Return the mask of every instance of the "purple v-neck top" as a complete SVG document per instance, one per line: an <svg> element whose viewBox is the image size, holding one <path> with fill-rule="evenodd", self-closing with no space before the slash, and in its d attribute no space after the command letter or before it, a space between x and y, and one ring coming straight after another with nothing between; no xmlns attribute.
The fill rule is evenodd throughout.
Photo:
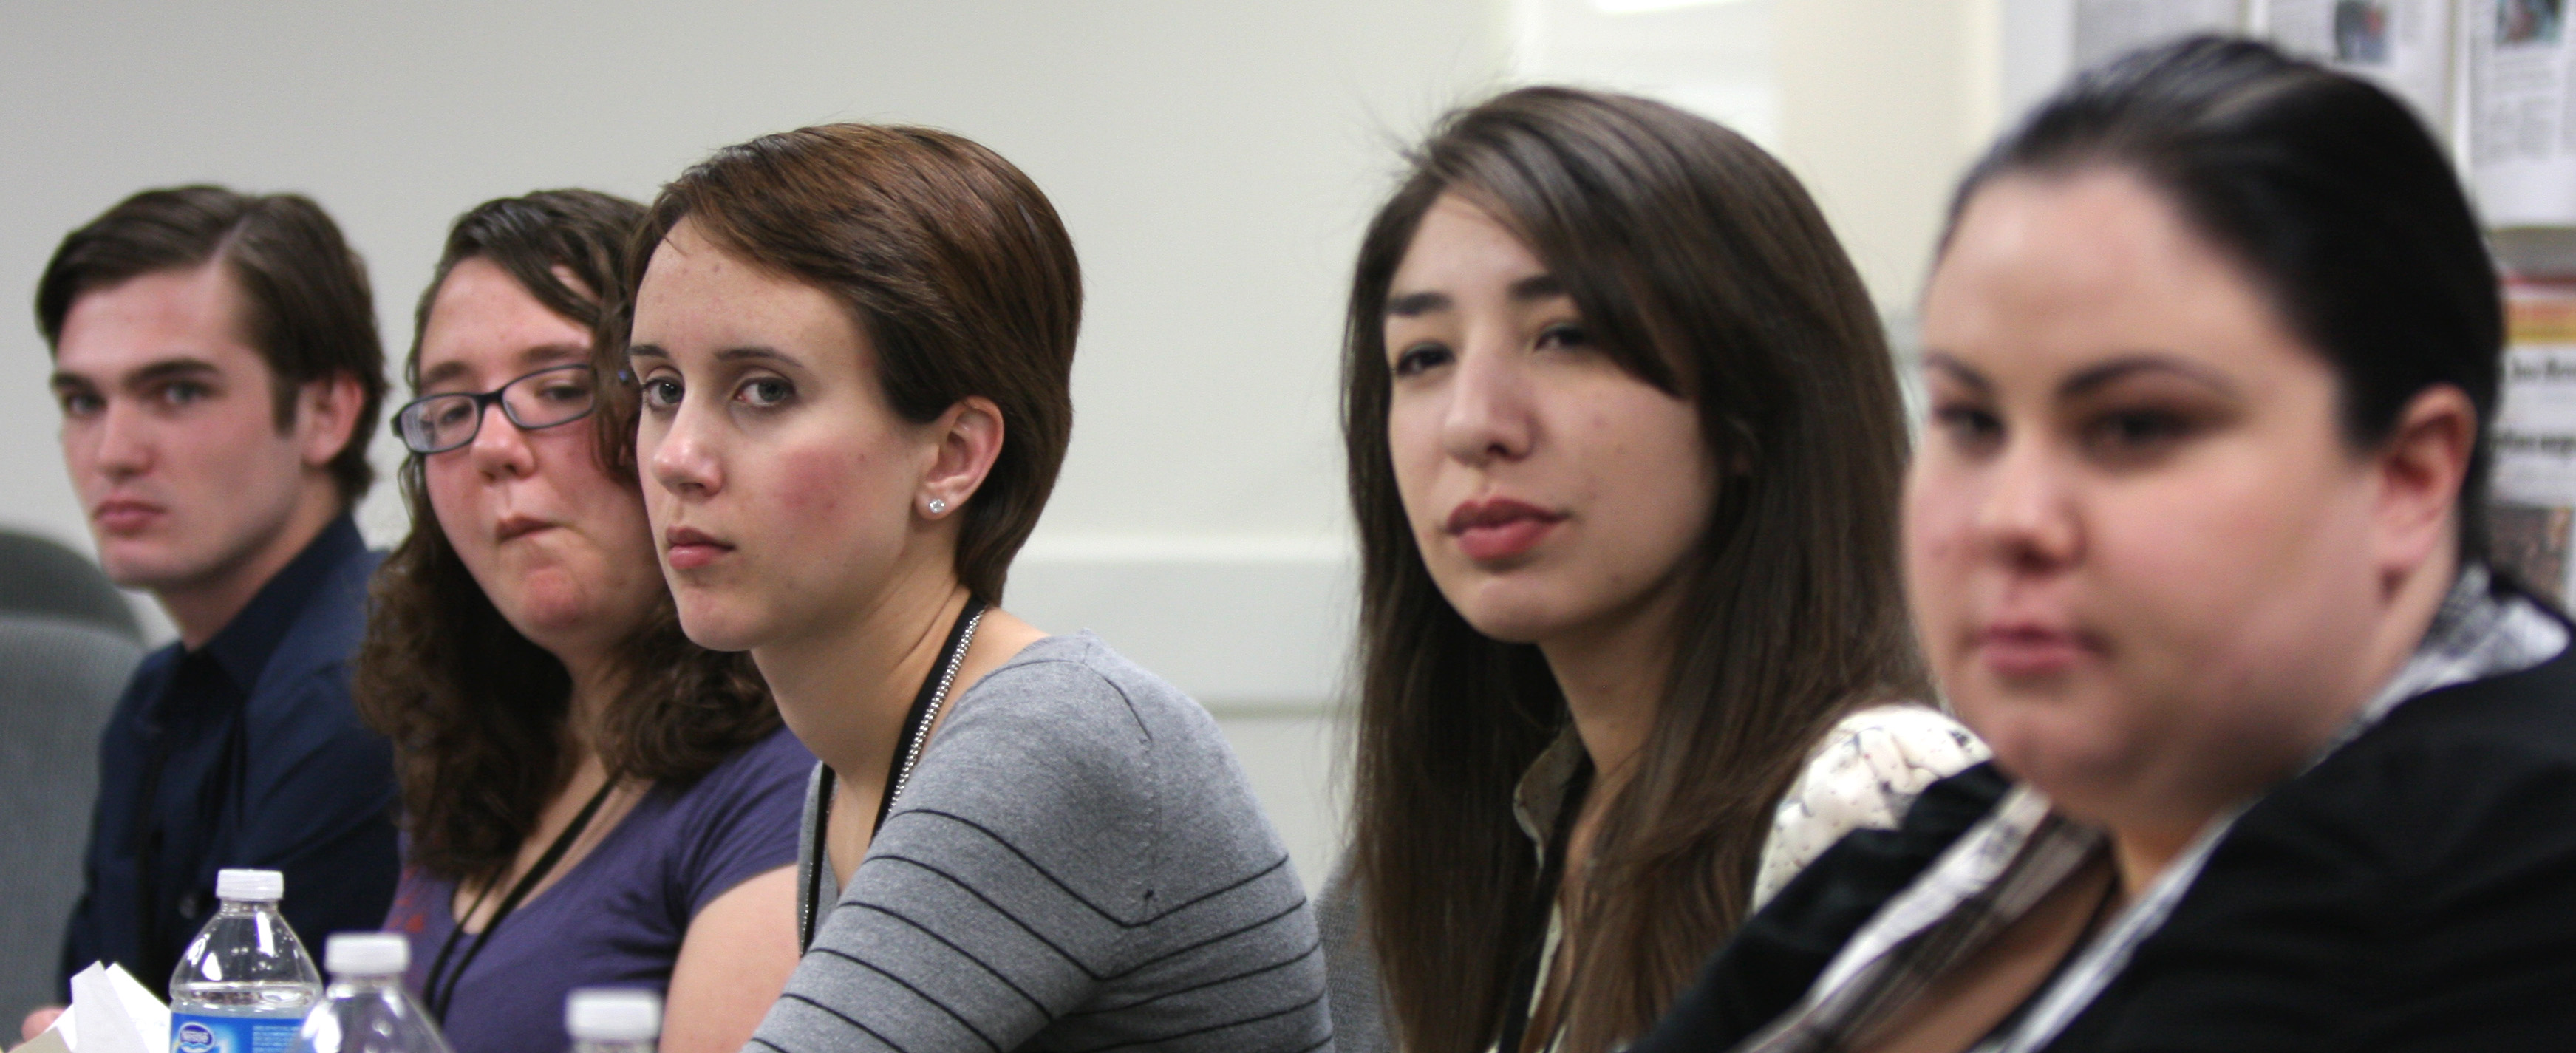
<svg viewBox="0 0 2576 1053"><path fill-rule="evenodd" d="M750 877L796 863L804 789L816 760L790 733L781 729L685 787L657 784L597 845L552 885L525 901L501 924L459 980L443 1028L456 1053L563 1053L571 1044L563 1025L565 997L576 986L631 986L664 992L690 922L707 904ZM418 995L432 962L456 925L452 912L455 885L406 865L386 926L411 941L408 985ZM457 939L454 956L462 957L474 935Z"/></svg>

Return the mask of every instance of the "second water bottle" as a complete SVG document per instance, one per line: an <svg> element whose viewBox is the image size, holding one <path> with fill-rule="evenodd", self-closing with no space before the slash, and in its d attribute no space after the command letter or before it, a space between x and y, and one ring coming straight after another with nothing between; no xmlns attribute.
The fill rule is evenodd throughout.
<svg viewBox="0 0 2576 1053"><path fill-rule="evenodd" d="M326 942L326 965L333 978L322 1002L304 1022L290 1053L453 1053L424 1008L405 989L401 980L408 965L409 944L405 937L391 933L343 933L331 935Z"/></svg>

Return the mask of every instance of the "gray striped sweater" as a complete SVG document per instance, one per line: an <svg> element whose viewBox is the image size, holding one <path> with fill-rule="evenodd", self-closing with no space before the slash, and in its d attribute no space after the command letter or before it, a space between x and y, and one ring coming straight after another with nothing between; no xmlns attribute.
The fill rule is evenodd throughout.
<svg viewBox="0 0 2576 1053"><path fill-rule="evenodd" d="M820 888L831 907L781 998L755 1033L750 1052L1140 1050L1312 1053L1332 1046L1318 936L1301 884L1212 718L1180 692L1086 634L1041 639L957 698L847 888L836 890L810 834L824 798L809 793L801 889Z"/></svg>

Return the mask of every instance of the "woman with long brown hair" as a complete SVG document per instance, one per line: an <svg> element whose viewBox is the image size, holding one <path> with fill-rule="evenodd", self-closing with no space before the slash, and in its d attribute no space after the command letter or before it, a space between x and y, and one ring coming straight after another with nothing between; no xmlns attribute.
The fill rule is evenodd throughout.
<svg viewBox="0 0 2576 1053"><path fill-rule="evenodd" d="M1715 124L1648 100L1555 88L1515 90L1448 118L1365 235L1348 311L1344 430L1364 567L1355 848L1325 907L1340 1048L1438 1053L1608 1050L1642 1032L1759 899L1848 828L1890 825L1913 791L1981 756L1981 747L1940 712L1903 701L1927 698L1898 592L1894 515L1906 441L1892 365L1861 282L1795 179L1758 148Z"/></svg>
<svg viewBox="0 0 2576 1053"><path fill-rule="evenodd" d="M604 298L624 292L621 246L644 212L627 200L588 191L549 191L484 203L457 220L422 303L406 377L419 397L395 413L395 430L410 452L400 476L414 525L380 570L355 680L360 712L394 742L402 787L406 866L387 925L413 941L410 983L440 1015L459 1053L559 1053L567 991L595 983L666 990L663 1050L726 1053L740 1048L796 963L792 924L796 810L810 756L787 731L749 660L691 644L658 572L629 444L599 408L602 392L591 356Z"/></svg>

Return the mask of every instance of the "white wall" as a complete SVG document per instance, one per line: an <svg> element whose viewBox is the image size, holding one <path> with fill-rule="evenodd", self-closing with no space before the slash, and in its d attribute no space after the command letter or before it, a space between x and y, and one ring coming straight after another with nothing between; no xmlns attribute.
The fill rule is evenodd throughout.
<svg viewBox="0 0 2576 1053"><path fill-rule="evenodd" d="M1717 120L1764 147L1777 149L1780 116L1775 31L1780 0L1511 0L1510 67L1515 79L1574 83L1658 98Z"/></svg>
<svg viewBox="0 0 2576 1053"><path fill-rule="evenodd" d="M2002 124L2056 84L2068 62L2046 48L2072 49L2073 0L1511 0L1510 67L1515 78L1570 81L1658 97L1726 124L1771 151L1801 178L1854 261L1878 306L1900 358L1911 358L1915 307L1951 185ZM1913 394L1911 363L1899 368Z"/></svg>
<svg viewBox="0 0 2576 1053"><path fill-rule="evenodd" d="M1322 879L1338 844L1343 730L1331 707L1343 682L1351 586L1334 409L1340 299L1361 224L1391 183L1398 149L1439 112L1510 80L1573 80L1659 94L1727 121L1778 152L1809 183L1891 319L1904 328L1948 182L2035 76L2003 62L2039 0L1307 0L1286 4L976 0L698 4L675 0L349 5L276 0L228 7L15 0L0 36L0 291L24 299L59 236L135 188L195 180L314 194L371 261L389 350L408 346L410 310L450 217L479 200L541 187L584 185L641 197L710 148L769 131L838 118L925 122L974 136L1024 166L1070 224L1086 270L1090 308L1075 373L1076 439L1049 514L1013 575L1009 605L1050 630L1091 629L1206 702L1223 723L1311 883ZM28 316L0 324L0 443L0 521L89 546L54 450L44 351ZM361 510L371 539L390 542L406 520L389 486Z"/></svg>
<svg viewBox="0 0 2576 1053"><path fill-rule="evenodd" d="M1334 387L1341 295L1360 226L1395 172L1395 149L1436 113L1487 86L1500 69L1500 20L1489 0L1305 0L1290 4L972 0L712 4L681 2L109 4L17 0L0 32L0 292L21 305L60 235L135 189L192 180L309 193L334 213L371 265L389 352L409 345L411 309L449 219L477 201L545 186L586 185L642 198L708 149L765 132L840 118L931 123L978 138L1028 170L1067 218L1085 267L1090 301L1075 373L1076 439L1050 511L1014 579L1011 603L1051 630L1089 627L1199 696L1226 721L1311 880L1319 878L1339 837L1329 794L1331 724L1319 715L1340 680L1346 564ZM28 314L0 328L1 521L90 547L55 451L45 352ZM361 519L378 544L398 536L406 520L390 487L379 487ZM380 437L373 452L388 470L397 450Z"/></svg>

